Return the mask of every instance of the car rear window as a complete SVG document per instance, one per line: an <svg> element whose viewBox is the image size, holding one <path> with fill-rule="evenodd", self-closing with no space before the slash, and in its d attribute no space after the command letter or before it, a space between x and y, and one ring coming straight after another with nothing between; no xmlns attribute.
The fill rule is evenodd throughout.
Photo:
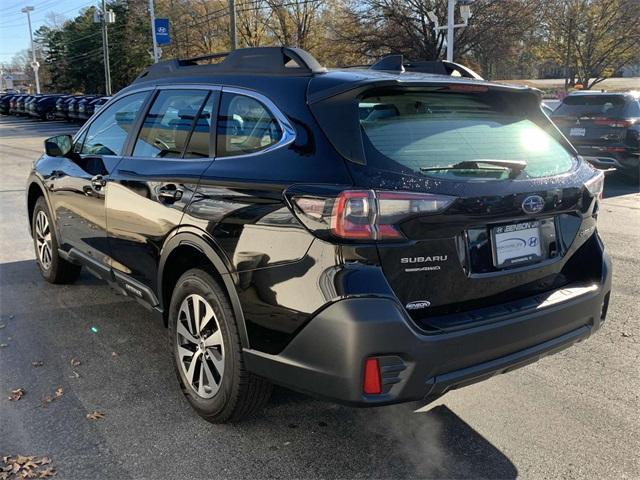
<svg viewBox="0 0 640 480"><path fill-rule="evenodd" d="M359 102L360 124L363 130L367 164L381 169L407 173L418 173L432 175L462 175L461 171L424 171L431 168L452 166L462 161L496 160L523 160L528 163L521 175L527 177L540 177L554 175L568 171L573 166L573 157L557 140L541 127L521 114L511 112L505 102L478 94L454 93L408 92L364 97ZM507 178L509 172L486 171L466 172L471 175Z"/></svg>
<svg viewBox="0 0 640 480"><path fill-rule="evenodd" d="M590 117L607 118L622 118L624 115L625 100L623 96L617 95L575 95L566 97L558 108L554 112L554 116Z"/></svg>

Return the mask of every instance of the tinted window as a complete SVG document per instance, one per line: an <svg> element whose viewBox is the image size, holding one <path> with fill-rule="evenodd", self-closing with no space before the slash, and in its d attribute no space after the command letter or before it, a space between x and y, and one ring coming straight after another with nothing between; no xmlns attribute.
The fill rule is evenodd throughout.
<svg viewBox="0 0 640 480"><path fill-rule="evenodd" d="M184 158L201 158L211 156L209 152L211 124L215 107L215 103L219 97L213 92L209 97L205 105L199 114L184 154Z"/></svg>
<svg viewBox="0 0 640 480"><path fill-rule="evenodd" d="M73 148L73 152L76 153L81 153L84 141L85 137L86 139L87 132L85 131L75 142Z"/></svg>
<svg viewBox="0 0 640 480"><path fill-rule="evenodd" d="M597 94L595 95L577 95L567 96L557 110L554 111L554 116L568 116L619 118L623 116L625 101L623 95L607 95Z"/></svg>
<svg viewBox="0 0 640 480"><path fill-rule="evenodd" d="M128 133L132 126L138 112L145 100L148 94L147 92L142 92L124 97L116 101L100 114L97 117L91 124L88 130L82 149L82 154L107 155L121 155Z"/></svg>
<svg viewBox="0 0 640 480"><path fill-rule="evenodd" d="M542 128L522 115L508 111L499 99L478 94L468 94L407 92L372 96L361 99L360 108L366 113L361 116L360 123L364 133L364 141L368 164L377 168L411 174L448 175L465 174L479 176L488 176L487 171L422 171L429 168L451 166L459 162L484 159L523 160L528 163L523 175L534 177L553 175L569 170L573 163L571 155L551 136ZM507 171L493 171L491 177L507 178Z"/></svg>
<svg viewBox="0 0 640 480"><path fill-rule="evenodd" d="M282 130L270 111L258 100L244 95L223 93L221 101L220 113L218 117L217 130L217 155L220 157L246 154L259 151L278 142L282 136Z"/></svg>
<svg viewBox="0 0 640 480"><path fill-rule="evenodd" d="M164 90L159 93L144 121L133 151L133 156L168 158L180 158L183 151L196 117L209 92L205 90Z"/></svg>

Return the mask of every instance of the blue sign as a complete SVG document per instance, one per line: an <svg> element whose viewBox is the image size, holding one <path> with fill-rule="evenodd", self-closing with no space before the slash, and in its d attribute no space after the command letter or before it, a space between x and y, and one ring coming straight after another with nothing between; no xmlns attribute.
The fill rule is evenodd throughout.
<svg viewBox="0 0 640 480"><path fill-rule="evenodd" d="M170 43L169 28L169 19L165 18L155 18L155 29L156 39L157 45L165 45Z"/></svg>

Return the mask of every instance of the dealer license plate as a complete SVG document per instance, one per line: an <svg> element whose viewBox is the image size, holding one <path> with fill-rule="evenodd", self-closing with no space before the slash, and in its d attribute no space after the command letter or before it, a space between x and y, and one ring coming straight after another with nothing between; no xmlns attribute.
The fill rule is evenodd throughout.
<svg viewBox="0 0 640 480"><path fill-rule="evenodd" d="M584 128L579 128L575 127L570 129L570 136L579 136L584 137L586 133L586 129Z"/></svg>
<svg viewBox="0 0 640 480"><path fill-rule="evenodd" d="M541 243L540 226L540 221L532 221L494 227L492 231L494 251L494 266L499 267L512 266L534 262L543 258Z"/></svg>

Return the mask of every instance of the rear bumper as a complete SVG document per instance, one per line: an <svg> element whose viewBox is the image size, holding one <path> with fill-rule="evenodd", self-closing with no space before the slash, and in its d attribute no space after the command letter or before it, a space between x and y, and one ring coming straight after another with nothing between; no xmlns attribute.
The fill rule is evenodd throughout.
<svg viewBox="0 0 640 480"><path fill-rule="evenodd" d="M638 169L640 165L640 155L638 151L633 151L630 147L623 151L607 151L606 147L596 146L588 146L574 145L580 155L587 161L598 168L603 169L615 168L616 169Z"/></svg>
<svg viewBox="0 0 640 480"><path fill-rule="evenodd" d="M272 355L248 349L244 353L247 367L253 372L292 389L354 406L371 406L434 398L454 389L527 365L587 338L600 327L605 318L611 283L611 265L606 253L603 258L602 278L584 293L565 301L556 301L549 305L506 316L497 321L455 332L427 335L417 330L402 308L390 298L349 298L331 304L315 316L279 355ZM364 361L370 357L377 357L381 368L383 393L379 395L363 395L362 386Z"/></svg>

